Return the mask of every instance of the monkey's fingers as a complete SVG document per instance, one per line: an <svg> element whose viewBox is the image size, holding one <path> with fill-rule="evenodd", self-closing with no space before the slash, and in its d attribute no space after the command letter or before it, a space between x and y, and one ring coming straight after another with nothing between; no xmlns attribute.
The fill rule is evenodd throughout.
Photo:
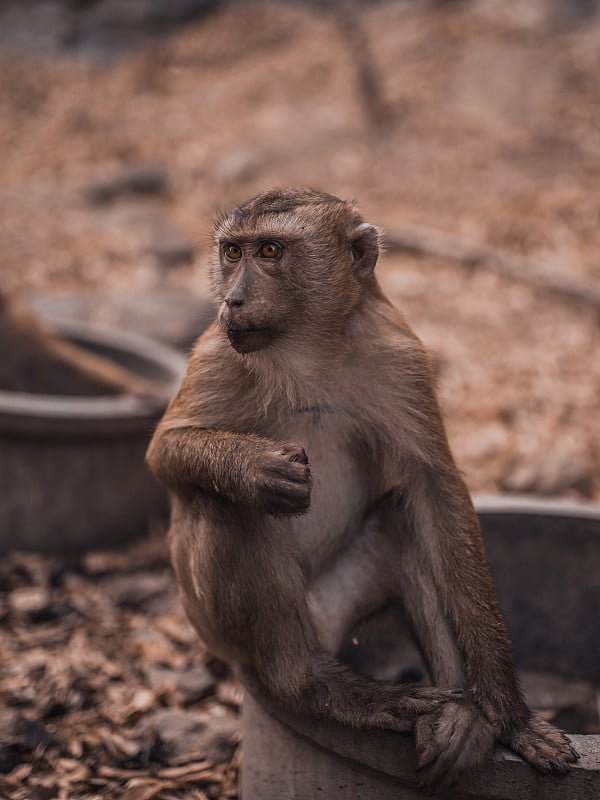
<svg viewBox="0 0 600 800"><path fill-rule="evenodd" d="M307 456L303 448L300 448L300 451L291 455L289 459L293 462L302 463L300 464L308 465L309 461Z"/></svg>
<svg viewBox="0 0 600 800"><path fill-rule="evenodd" d="M266 466L264 471L269 478L282 480L295 483L309 483L311 479L311 474L309 466L301 463L281 460L279 463L275 462Z"/></svg>
<svg viewBox="0 0 600 800"><path fill-rule="evenodd" d="M307 456L302 447L295 445L284 445L280 449L267 453L261 464L262 470L269 478L282 479L289 481L294 481L300 483L305 483L311 481L311 472Z"/></svg>
<svg viewBox="0 0 600 800"><path fill-rule="evenodd" d="M456 688L448 689L436 687L423 686L419 684L406 684L401 687L406 693L415 698L423 699L427 700L432 699L436 699L438 703L453 702L461 702L465 697L465 693L463 688Z"/></svg>
<svg viewBox="0 0 600 800"><path fill-rule="evenodd" d="M285 443L282 447L275 451L277 455L281 455L282 456L290 461L308 465L308 457L304 449L301 445L290 443Z"/></svg>
<svg viewBox="0 0 600 800"><path fill-rule="evenodd" d="M579 759L579 754L572 746L569 739L564 733L533 714L526 726L512 734L509 738L509 746L532 766L543 774L566 774L570 769L570 765Z"/></svg>
<svg viewBox="0 0 600 800"><path fill-rule="evenodd" d="M291 482L281 482L278 496L279 506L282 511L286 511L290 513L299 513L307 511L310 506L311 495L309 486L295 484Z"/></svg>
<svg viewBox="0 0 600 800"><path fill-rule="evenodd" d="M432 714L434 709L440 707L429 701L418 700L405 698L396 702L389 703L383 708L376 710L370 715L369 724L372 728L404 733L413 733L415 720Z"/></svg>
<svg viewBox="0 0 600 800"><path fill-rule="evenodd" d="M299 482L278 478L268 482L259 493L259 500L267 513L278 514L298 514L306 512L310 508L311 492L311 481Z"/></svg>
<svg viewBox="0 0 600 800"><path fill-rule="evenodd" d="M415 686L417 687L403 686L398 692L396 698L389 703L387 712L395 716L401 716L415 718L425 715L430 715L439 710L441 705L452 702L460 701L460 697L455 694L454 690L445 690L432 687ZM393 729L398 729L394 724Z"/></svg>

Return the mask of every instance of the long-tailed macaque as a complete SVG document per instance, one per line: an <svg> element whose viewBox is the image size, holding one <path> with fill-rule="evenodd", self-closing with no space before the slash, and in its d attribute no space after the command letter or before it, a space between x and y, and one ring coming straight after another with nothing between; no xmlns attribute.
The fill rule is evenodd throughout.
<svg viewBox="0 0 600 800"><path fill-rule="evenodd" d="M379 230L364 221L354 205L323 193L302 188L264 192L220 218L215 225L212 281L219 308L218 319L196 343L183 385L157 428L147 455L152 470L172 492L171 548L185 610L209 650L231 663L253 667L264 689L291 709L336 720L348 726L414 731L421 774L432 785L447 784L487 759L495 739L508 745L541 772L565 773L578 756L564 735L530 711L523 700L485 556L479 525L466 487L453 461L440 415L429 358L421 342L383 294L373 273L379 250ZM433 686L385 684L357 675L335 658L344 637L357 621L388 604L399 604L423 655Z"/></svg>

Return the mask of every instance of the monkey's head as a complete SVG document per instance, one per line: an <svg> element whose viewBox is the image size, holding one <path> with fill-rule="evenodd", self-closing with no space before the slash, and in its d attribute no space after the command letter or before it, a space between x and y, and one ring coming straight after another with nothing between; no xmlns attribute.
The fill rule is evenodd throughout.
<svg viewBox="0 0 600 800"><path fill-rule="evenodd" d="M258 195L218 219L214 231L215 250L211 272L213 288L219 307L219 322L235 350L245 354L266 348L282 338L332 337L339 333L360 303L365 292L375 288L373 273L379 250L379 232L375 227L365 222L353 204L327 194L304 188L270 190Z"/></svg>

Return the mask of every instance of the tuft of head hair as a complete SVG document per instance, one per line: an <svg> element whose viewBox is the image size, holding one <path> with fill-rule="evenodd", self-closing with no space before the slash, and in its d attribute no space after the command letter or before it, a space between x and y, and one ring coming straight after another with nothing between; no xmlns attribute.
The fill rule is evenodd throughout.
<svg viewBox="0 0 600 800"><path fill-rule="evenodd" d="M258 230L278 230L287 231L291 234L301 234L307 226L314 225L315 217L331 230L339 226L340 236L345 236L365 222L355 202L343 200L327 193L305 187L275 188L267 190L256 195L227 213L220 214L215 221L214 232L215 240L252 233Z"/></svg>

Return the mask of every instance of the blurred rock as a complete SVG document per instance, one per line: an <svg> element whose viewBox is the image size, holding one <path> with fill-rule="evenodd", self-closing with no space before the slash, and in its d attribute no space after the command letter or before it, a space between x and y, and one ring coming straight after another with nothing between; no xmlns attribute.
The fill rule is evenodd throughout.
<svg viewBox="0 0 600 800"><path fill-rule="evenodd" d="M27 304L42 317L65 318L85 321L136 332L186 350L214 319L216 314L212 300L173 286L162 286L154 289L95 293L81 291L56 294L32 294L27 299Z"/></svg>
<svg viewBox="0 0 600 800"><path fill-rule="evenodd" d="M559 711L571 708L586 708L589 704L594 702L595 694L595 689L593 685L587 682L568 679L552 674L538 672L520 671L519 676L528 705L537 710L550 710Z"/></svg>
<svg viewBox="0 0 600 800"><path fill-rule="evenodd" d="M216 162L214 169L216 177L231 183L245 182L251 180L256 174L258 167L258 163L254 154L247 150L243 149L236 149L231 151Z"/></svg>
<svg viewBox="0 0 600 800"><path fill-rule="evenodd" d="M57 783L51 782L52 783L37 786L33 788L30 796L30 800L54 800L59 797L60 788Z"/></svg>
<svg viewBox="0 0 600 800"><path fill-rule="evenodd" d="M565 450L557 450L539 455L526 462L518 464L501 482L502 489L509 492L537 494L544 496L550 496L563 494L569 491L575 491L584 496L589 497L593 496L595 472L589 459L584 453Z"/></svg>
<svg viewBox="0 0 600 800"><path fill-rule="evenodd" d="M594 685L585 681L572 680L553 674L522 671L519 675L527 704L544 718L564 730L596 735L600 733L600 711L597 701L597 690Z"/></svg>
<svg viewBox="0 0 600 800"><path fill-rule="evenodd" d="M153 732L159 739L164 750L163 757L171 763L182 763L186 761L206 759L210 761L222 761L230 759L236 746L238 727L237 719L232 715L215 716L208 713L161 709L150 716L146 723L148 730Z"/></svg>
<svg viewBox="0 0 600 800"><path fill-rule="evenodd" d="M216 686L216 679L204 665L196 665L182 672L164 667L151 667L147 673L149 685L155 690L166 686L171 686L175 689L178 700L185 706L199 701L213 694Z"/></svg>
<svg viewBox="0 0 600 800"><path fill-rule="evenodd" d="M16 589L11 592L9 596L9 601L10 607L13 612L24 614L33 614L38 613L43 610L48 606L50 598L48 591L45 588L37 586L25 586Z"/></svg>
<svg viewBox="0 0 600 800"><path fill-rule="evenodd" d="M169 229L162 229L157 233L154 241L148 250L156 260L160 267L167 269L182 264L189 264L193 262L196 254L196 249L192 243L184 236L175 230Z"/></svg>
<svg viewBox="0 0 600 800"><path fill-rule="evenodd" d="M45 748L56 742L55 736L43 725L35 720L28 719L24 716L18 715L15 717L11 715L9 721L9 737L8 742L21 748L23 752L30 752L40 748Z"/></svg>
<svg viewBox="0 0 600 800"><path fill-rule="evenodd" d="M102 60L119 55L132 48L144 44L147 40L168 34L219 7L224 0L106 0L52 0L41 3L37 0L20 0L16 2L0 2L0 47L7 42L13 49L26 50L38 57L57 54L67 48L80 55Z"/></svg>
<svg viewBox="0 0 600 800"><path fill-rule="evenodd" d="M564 29L565 26L574 26L582 24L596 15L600 10L600 0L569 0L569 3L564 0L549 0L551 21L554 22L558 29Z"/></svg>
<svg viewBox="0 0 600 800"><path fill-rule="evenodd" d="M96 205L105 205L122 196L137 195L163 195L168 191L170 180L168 171L164 166L147 164L122 168L111 176L92 184L85 189L85 195L89 202Z"/></svg>
<svg viewBox="0 0 600 800"><path fill-rule="evenodd" d="M9 708L4 710L0 717L0 741L5 742L15 736L18 728L19 714L15 709Z"/></svg>
<svg viewBox="0 0 600 800"><path fill-rule="evenodd" d="M137 609L154 597L167 593L171 584L171 576L167 573L142 572L124 575L120 575L104 580L103 585L115 604L123 608Z"/></svg>
<svg viewBox="0 0 600 800"><path fill-rule="evenodd" d="M65 44L86 55L104 58L117 55L133 47L143 44L146 39L171 33L180 27L217 8L221 4L222 0L147 0L71 0L72 15L70 21L70 25L63 38Z"/></svg>

